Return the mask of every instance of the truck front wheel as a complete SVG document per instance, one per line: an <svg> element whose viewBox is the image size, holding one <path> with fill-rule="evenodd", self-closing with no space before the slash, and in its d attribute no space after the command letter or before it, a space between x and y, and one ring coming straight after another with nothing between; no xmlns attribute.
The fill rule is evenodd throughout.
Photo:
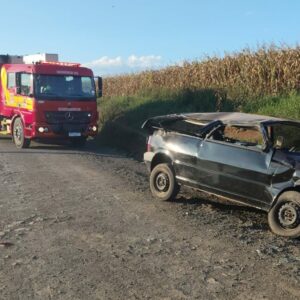
<svg viewBox="0 0 300 300"><path fill-rule="evenodd" d="M25 138L24 126L22 121L20 117L16 118L13 124L13 140L17 148L28 148L30 144L30 139Z"/></svg>

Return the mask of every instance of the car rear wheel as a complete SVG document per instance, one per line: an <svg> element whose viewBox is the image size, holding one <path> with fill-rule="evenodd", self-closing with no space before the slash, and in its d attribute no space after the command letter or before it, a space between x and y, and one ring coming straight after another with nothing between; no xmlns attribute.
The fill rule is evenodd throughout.
<svg viewBox="0 0 300 300"><path fill-rule="evenodd" d="M179 186L176 181L175 174L174 170L170 164L162 163L164 164L158 164L152 171L150 177L150 189L154 197L160 200L166 201L171 200L175 198L179 191Z"/></svg>
<svg viewBox="0 0 300 300"><path fill-rule="evenodd" d="M13 124L13 140L17 148L28 148L30 144L30 139L25 138L25 135L23 123L20 117L16 118Z"/></svg>
<svg viewBox="0 0 300 300"><path fill-rule="evenodd" d="M269 212L268 217L269 226L274 233L278 235L292 238L296 238L300 237L300 193L293 191L288 191L281 195L276 203Z"/></svg>

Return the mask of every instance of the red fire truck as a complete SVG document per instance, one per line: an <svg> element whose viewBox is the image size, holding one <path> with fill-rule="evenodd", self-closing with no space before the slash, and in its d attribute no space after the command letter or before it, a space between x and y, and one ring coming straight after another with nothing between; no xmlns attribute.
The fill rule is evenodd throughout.
<svg viewBox="0 0 300 300"><path fill-rule="evenodd" d="M1 71L0 84L0 135L11 135L16 147L21 148L29 147L31 140L40 140L61 138L70 140L74 146L83 146L88 136L95 136L98 131L97 123L98 117L96 98L102 96L102 80L99 76L95 79L91 70L74 63L68 63L58 62L58 55L42 55L22 57L18 56L0 55L0 67Z"/></svg>

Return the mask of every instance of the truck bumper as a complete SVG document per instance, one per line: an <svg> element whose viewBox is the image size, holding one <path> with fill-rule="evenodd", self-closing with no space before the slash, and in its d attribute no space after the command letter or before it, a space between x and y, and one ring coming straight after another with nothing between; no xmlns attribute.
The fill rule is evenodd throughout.
<svg viewBox="0 0 300 300"><path fill-rule="evenodd" d="M98 133L98 128L97 124L56 124L38 123L34 123L30 128L26 128L26 137L33 139L39 139L64 138L68 138L70 133L75 133L85 137L92 136L96 136Z"/></svg>

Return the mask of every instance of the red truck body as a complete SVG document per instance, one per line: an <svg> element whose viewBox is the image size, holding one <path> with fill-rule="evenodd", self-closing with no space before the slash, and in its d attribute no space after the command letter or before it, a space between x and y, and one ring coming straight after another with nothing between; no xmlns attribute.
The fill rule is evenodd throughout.
<svg viewBox="0 0 300 300"><path fill-rule="evenodd" d="M27 64L0 64L1 73L0 88L0 115L2 132L12 135L18 148L23 148L29 145L30 140L37 139L55 139L60 138L69 139L76 142L84 142L88 136L95 136L98 131L97 122L98 120L96 88L93 73L90 69L82 67L78 64L55 62L43 62L45 63ZM23 140L19 146L16 141L22 133L23 130ZM48 89L51 84L50 91L46 91L45 85Z"/></svg>

